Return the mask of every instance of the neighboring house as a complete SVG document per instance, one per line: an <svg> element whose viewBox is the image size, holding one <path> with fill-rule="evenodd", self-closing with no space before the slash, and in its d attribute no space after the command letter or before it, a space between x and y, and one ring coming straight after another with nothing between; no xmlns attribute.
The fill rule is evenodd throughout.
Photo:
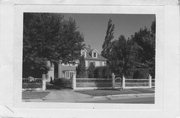
<svg viewBox="0 0 180 118"><path fill-rule="evenodd" d="M73 64L69 63L71 64L66 64L59 62L58 67L58 72L57 70L58 74L58 78L65 78L69 79L73 76L73 72L74 74L76 71L77 64Z"/></svg>
<svg viewBox="0 0 180 118"><path fill-rule="evenodd" d="M76 71L76 67L78 66L79 61L75 61L75 64L71 63L67 64L65 64L60 61L59 62L59 63L57 67L56 68L53 64L52 67L52 69L48 72L49 76L48 76L50 81L51 77L53 81L54 79L54 73L56 78L65 78L70 79L72 77L73 73L77 72ZM106 66L106 63L107 59L100 55L100 54L96 49L92 49L89 47L85 47L84 50L81 50L81 55L83 55L85 60L85 67L88 68L91 62L92 63L93 63L95 67Z"/></svg>
<svg viewBox="0 0 180 118"><path fill-rule="evenodd" d="M86 68L88 68L91 62L92 63L93 63L95 67L106 66L107 59L102 56L101 55L96 49L92 49L89 45L89 47L85 47L85 49L81 51L81 55L84 55L85 63Z"/></svg>

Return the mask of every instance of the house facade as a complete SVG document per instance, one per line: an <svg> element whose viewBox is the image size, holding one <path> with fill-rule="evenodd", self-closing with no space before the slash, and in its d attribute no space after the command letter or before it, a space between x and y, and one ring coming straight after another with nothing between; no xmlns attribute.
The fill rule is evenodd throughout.
<svg viewBox="0 0 180 118"><path fill-rule="evenodd" d="M63 78L70 79L76 71L76 67L77 67L79 63L78 59L77 61L74 62L76 63L71 63L65 64L60 61L59 62L58 66L55 66L53 65L52 69L48 72L49 76L48 76L50 81L50 79L54 80L54 78ZM96 49L91 49L90 47L86 47L82 50L81 51L81 55L84 56L85 63L85 67L88 68L91 63L93 63L95 67L106 66L107 59L102 56L101 55Z"/></svg>
<svg viewBox="0 0 180 118"><path fill-rule="evenodd" d="M95 67L106 66L107 59L102 56L101 55L96 49L92 49L91 47L85 47L84 50L81 50L81 55L83 55L85 60L85 67L88 68L91 63L93 63Z"/></svg>

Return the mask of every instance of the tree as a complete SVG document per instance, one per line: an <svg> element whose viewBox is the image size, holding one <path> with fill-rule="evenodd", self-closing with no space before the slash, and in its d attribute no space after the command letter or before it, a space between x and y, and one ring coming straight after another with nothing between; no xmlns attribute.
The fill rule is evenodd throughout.
<svg viewBox="0 0 180 118"><path fill-rule="evenodd" d="M118 40L114 40L112 43L112 47L111 54L110 63L111 69L116 75L120 75L120 76L124 75L126 76L130 76L134 70L136 65L138 62L137 58L138 56L138 51L142 48L140 47L136 44L136 43L129 39L127 39L122 35L120 35Z"/></svg>
<svg viewBox="0 0 180 118"><path fill-rule="evenodd" d="M93 78L94 76L95 67L94 63L91 62L88 68L88 76L89 78Z"/></svg>
<svg viewBox="0 0 180 118"><path fill-rule="evenodd" d="M111 38L106 38L110 35L106 35L105 41L104 41L102 54L107 57L109 63L108 64L112 72L113 72L117 75L121 75L120 76L124 75L128 77L134 77L134 75L135 73L137 78L140 74L142 78L144 73L145 76L147 72L147 70L154 78L155 74L155 21L154 21L151 26L151 30L147 29L146 27L142 29L142 28L137 32L134 33L131 37L127 39L122 35L119 36L118 40L112 40L112 36L111 34ZM109 22L108 25L109 26L107 32L110 31L110 26L111 22ZM109 33L112 34L114 33ZM144 72L142 73L139 72Z"/></svg>
<svg viewBox="0 0 180 118"><path fill-rule="evenodd" d="M116 74L120 73L123 74L123 71L125 67L127 55L128 51L127 53L127 42L124 36L122 35L121 34L118 40L114 40L112 43L111 57L109 61L110 61L110 66L112 71Z"/></svg>
<svg viewBox="0 0 180 118"><path fill-rule="evenodd" d="M23 39L23 70L28 70L34 71L35 70L41 70L40 74L41 73L47 73L48 69L49 69L46 63L47 61L51 61L52 63L56 63L60 60L65 63L68 63L80 57L80 51L83 47L84 45L83 43L84 39L82 35L77 29L76 22L71 18L68 19L70 20L65 20L63 16L61 14L43 13L24 13L24 18ZM26 74L23 71L23 75L25 75L27 75L27 71Z"/></svg>
<svg viewBox="0 0 180 118"><path fill-rule="evenodd" d="M81 58L80 56L79 63L79 64L76 70L77 70L77 76L80 77L86 77L86 73L85 60L83 55Z"/></svg>
<svg viewBox="0 0 180 118"><path fill-rule="evenodd" d="M142 65L146 68L148 68L150 74L154 77L155 75L155 21L153 21L151 26L151 30L146 29L148 28L140 29L140 31L135 33L132 39L135 42L141 47L142 47L142 49L139 53L140 60Z"/></svg>
<svg viewBox="0 0 180 118"><path fill-rule="evenodd" d="M114 36L114 24L112 24L112 20L110 19L109 18L107 29L105 38L104 42L102 46L102 50L103 49L101 53L103 57L107 58L108 60L111 49L112 42L111 42L114 38L113 34Z"/></svg>

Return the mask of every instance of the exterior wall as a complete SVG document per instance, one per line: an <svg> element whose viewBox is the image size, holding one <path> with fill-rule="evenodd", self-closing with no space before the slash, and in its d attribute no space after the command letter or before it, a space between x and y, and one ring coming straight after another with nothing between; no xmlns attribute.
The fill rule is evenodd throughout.
<svg viewBox="0 0 180 118"><path fill-rule="evenodd" d="M48 72L48 80L46 81L50 82L52 78L53 81L54 79L54 66L52 66Z"/></svg>
<svg viewBox="0 0 180 118"><path fill-rule="evenodd" d="M74 65L67 65L59 63L58 68L58 78L65 78L70 79L71 74L72 73L76 71L76 66ZM67 78L66 76L69 74L68 73L70 74Z"/></svg>
<svg viewBox="0 0 180 118"><path fill-rule="evenodd" d="M85 60L85 67L87 68L89 65L89 61L87 60Z"/></svg>
<svg viewBox="0 0 180 118"><path fill-rule="evenodd" d="M47 82L50 82L52 78L53 81L54 79L54 64L49 61L47 61L47 65L50 69L47 74Z"/></svg>
<svg viewBox="0 0 180 118"><path fill-rule="evenodd" d="M104 61L97 61L89 60L85 60L85 64L86 68L88 68L91 62L95 63L95 67L104 66L106 66L106 62Z"/></svg>

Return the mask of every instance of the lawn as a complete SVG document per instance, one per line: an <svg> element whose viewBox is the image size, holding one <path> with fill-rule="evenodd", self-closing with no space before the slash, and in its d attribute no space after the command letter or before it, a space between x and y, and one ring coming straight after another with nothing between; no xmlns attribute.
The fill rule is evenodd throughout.
<svg viewBox="0 0 180 118"><path fill-rule="evenodd" d="M81 90L75 91L83 94L85 94L93 96L104 96L111 95L126 94L135 94L150 93L154 93L154 91L147 89L126 89L122 90L116 89L108 89L106 90L99 89L95 90Z"/></svg>
<svg viewBox="0 0 180 118"><path fill-rule="evenodd" d="M22 94L22 99L41 99L45 97L45 96L49 94L49 92L42 92L38 91L40 92L36 91L23 91Z"/></svg>
<svg viewBox="0 0 180 118"><path fill-rule="evenodd" d="M140 93L136 91L126 90L122 90L114 89L108 90L104 90L98 89L100 90L83 90L75 91L83 94L87 94L93 96L100 96L113 95L124 94L128 94L130 93L133 94L131 93L135 94Z"/></svg>

